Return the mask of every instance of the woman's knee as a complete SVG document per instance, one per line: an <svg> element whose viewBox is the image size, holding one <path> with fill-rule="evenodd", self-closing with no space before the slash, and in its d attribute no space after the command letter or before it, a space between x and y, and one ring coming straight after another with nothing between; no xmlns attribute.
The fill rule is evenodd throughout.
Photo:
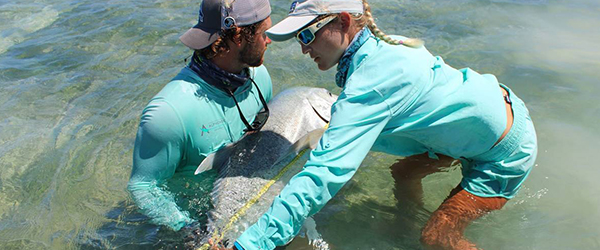
<svg viewBox="0 0 600 250"><path fill-rule="evenodd" d="M429 249L476 249L474 244L465 239L463 233L467 226L474 220L493 210L499 209L506 203L506 199L495 197L487 198L475 196L458 186L433 214L423 229L421 235L421 241L423 245Z"/></svg>

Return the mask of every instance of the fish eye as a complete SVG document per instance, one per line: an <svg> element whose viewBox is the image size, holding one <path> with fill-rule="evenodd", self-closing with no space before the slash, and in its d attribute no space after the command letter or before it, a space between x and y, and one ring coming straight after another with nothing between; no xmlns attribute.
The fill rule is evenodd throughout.
<svg viewBox="0 0 600 250"><path fill-rule="evenodd" d="M330 92L327 93L331 96L329 97L332 97L332 93Z"/></svg>

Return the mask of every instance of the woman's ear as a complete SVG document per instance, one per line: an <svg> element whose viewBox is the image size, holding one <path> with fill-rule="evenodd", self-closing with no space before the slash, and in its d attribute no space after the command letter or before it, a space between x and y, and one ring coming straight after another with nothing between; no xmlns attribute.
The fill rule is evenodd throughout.
<svg viewBox="0 0 600 250"><path fill-rule="evenodd" d="M338 16L342 29L343 32L346 33L349 31L351 24L352 20L351 15L347 12L342 12L338 14Z"/></svg>

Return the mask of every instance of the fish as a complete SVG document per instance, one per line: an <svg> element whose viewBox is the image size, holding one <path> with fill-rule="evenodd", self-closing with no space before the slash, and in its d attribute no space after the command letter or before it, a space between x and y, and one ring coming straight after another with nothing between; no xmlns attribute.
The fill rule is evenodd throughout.
<svg viewBox="0 0 600 250"><path fill-rule="evenodd" d="M209 239L230 249L237 238L266 212L274 199L292 176L299 172L308 158L307 150L315 147L326 128L331 116L331 107L338 97L324 88L295 87L283 91L274 97L268 105L270 113L268 120L259 132L247 134L240 140L208 156L197 168L196 174L215 168L219 173L214 186L211 199L214 208L208 212L208 220L205 231L207 235L195 244L201 249L210 249ZM318 234L314 220L310 217L305 224L302 233L306 235L313 249L328 249L327 243Z"/></svg>

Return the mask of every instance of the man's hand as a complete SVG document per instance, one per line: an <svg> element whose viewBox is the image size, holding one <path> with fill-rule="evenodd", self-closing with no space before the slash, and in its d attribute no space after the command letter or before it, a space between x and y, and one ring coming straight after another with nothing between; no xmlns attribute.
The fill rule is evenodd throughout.
<svg viewBox="0 0 600 250"><path fill-rule="evenodd" d="M182 228L180 231L183 234L184 238L184 243L186 247L186 248L191 249L196 247L200 242L204 235L200 227L200 223L197 221L193 221L195 222L190 223Z"/></svg>
<svg viewBox="0 0 600 250"><path fill-rule="evenodd" d="M238 250L235 246L232 248L228 248L223 245L222 242L218 242L216 243L212 240L214 239L209 239L208 241L211 246L210 250Z"/></svg>

